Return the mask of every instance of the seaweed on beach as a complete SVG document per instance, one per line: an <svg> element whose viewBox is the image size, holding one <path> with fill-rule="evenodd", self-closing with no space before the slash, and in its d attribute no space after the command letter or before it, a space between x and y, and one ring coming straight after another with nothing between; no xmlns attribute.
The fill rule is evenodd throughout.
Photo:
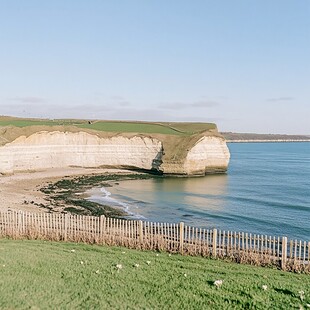
<svg viewBox="0 0 310 310"><path fill-rule="evenodd" d="M70 204L77 206L82 209L83 212L79 212L79 214L86 215L99 216L104 215L110 217L123 217L127 215L124 211L120 210L104 205L82 199L77 200L73 199L71 199L66 202Z"/></svg>
<svg viewBox="0 0 310 310"><path fill-rule="evenodd" d="M80 197L80 194L93 187L109 187L113 186L107 181L117 181L126 180L145 179L154 178L159 176L144 174L116 174L112 175L106 174L101 175L85 175L72 178L66 178L54 183L50 183L39 189L43 193L47 195L46 200L50 202L50 208L53 209L52 207L59 208L59 207L64 209L62 210L73 214L99 216L104 215L109 217L124 218L128 215L126 212L120 209L94 202L89 201Z"/></svg>
<svg viewBox="0 0 310 310"><path fill-rule="evenodd" d="M90 188L95 186L99 186L110 187L111 185L105 181L135 180L133 179L146 179L153 178L158 176L143 174L117 174L111 175L105 174L103 175L86 175L70 178L63 179L54 183L51 183L46 186L41 188L40 191L47 194L62 190L67 190L72 192L78 189L84 189Z"/></svg>

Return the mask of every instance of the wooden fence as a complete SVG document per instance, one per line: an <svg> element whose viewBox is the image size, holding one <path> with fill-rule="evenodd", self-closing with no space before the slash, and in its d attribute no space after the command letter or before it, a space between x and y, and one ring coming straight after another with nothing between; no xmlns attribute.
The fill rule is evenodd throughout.
<svg viewBox="0 0 310 310"><path fill-rule="evenodd" d="M135 220L125 220L112 218L52 213L32 213L17 211L0 212L0 235L15 238L25 238L36 239L59 240L124 246L133 248L166 251L176 253L224 258L229 258L236 261L258 265L275 265L285 270L305 271L310 273L310 242L293 240L289 240L285 237L278 237L240 232L224 231L213 229L205 229L188 226L182 222L177 224L165 223L157 223Z"/></svg>

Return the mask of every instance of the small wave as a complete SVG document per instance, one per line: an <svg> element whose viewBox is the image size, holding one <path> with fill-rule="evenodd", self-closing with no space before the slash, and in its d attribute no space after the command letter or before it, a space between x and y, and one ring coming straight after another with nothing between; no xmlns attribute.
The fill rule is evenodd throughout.
<svg viewBox="0 0 310 310"><path fill-rule="evenodd" d="M111 192L109 192L106 188L102 187L100 190L103 195L99 197L92 197L89 199L96 199L97 202L102 204L106 204L113 207L120 207L130 216L136 219L145 219L145 217L139 214L135 213L130 210L134 206L132 206L129 204L118 200L112 197L111 196Z"/></svg>
<svg viewBox="0 0 310 310"><path fill-rule="evenodd" d="M112 194L103 187L101 188L101 192L105 194L105 198L106 197L112 196L110 195Z"/></svg>

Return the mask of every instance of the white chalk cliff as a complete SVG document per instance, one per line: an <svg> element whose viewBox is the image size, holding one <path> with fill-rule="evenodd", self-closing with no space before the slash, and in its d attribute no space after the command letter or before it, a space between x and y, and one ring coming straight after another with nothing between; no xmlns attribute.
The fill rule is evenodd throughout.
<svg viewBox="0 0 310 310"><path fill-rule="evenodd" d="M137 135L130 137L119 135L112 137L104 138L82 131L77 132L45 131L41 131L27 136L20 136L13 141L0 147L0 173L5 174L21 171L32 171L53 168L57 168L74 166L81 167L104 167L149 170L161 172L165 174L186 175L203 175L209 173L226 172L230 156L224 138L215 136L202 136L187 150L185 155L175 160L169 158L165 159L165 142L155 138L141 135Z"/></svg>
<svg viewBox="0 0 310 310"><path fill-rule="evenodd" d="M217 173L221 173L226 171L229 163L230 155L228 148L224 139L220 137L214 136L204 136L195 143L193 147L188 150L185 158L177 161L172 160L168 161L164 161L162 166L163 172L167 174L184 175L201 175Z"/></svg>

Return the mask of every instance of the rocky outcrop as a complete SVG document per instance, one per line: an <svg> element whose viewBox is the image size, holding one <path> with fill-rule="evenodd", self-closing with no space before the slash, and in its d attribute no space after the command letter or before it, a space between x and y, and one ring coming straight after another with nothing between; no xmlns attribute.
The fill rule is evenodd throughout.
<svg viewBox="0 0 310 310"><path fill-rule="evenodd" d="M166 141L164 137L158 138L142 135L124 136L120 134L110 137L103 137L83 131L76 132L60 131L40 131L27 136L21 136L12 141L0 147L0 173L5 174L21 171L32 171L53 168L70 167L74 166L92 168L100 167L111 168L120 168L153 171L166 174L177 175L204 175L210 173L221 173L227 170L229 159L229 152L224 139L219 136L201 134L192 138L175 137L171 136ZM171 143L174 138L175 144Z"/></svg>
<svg viewBox="0 0 310 310"><path fill-rule="evenodd" d="M220 137L214 136L202 136L187 152L185 158L180 160L176 160L164 161L162 167L164 173L174 175L203 175L208 174L221 173L226 172L229 163L230 155L228 148L224 139Z"/></svg>

